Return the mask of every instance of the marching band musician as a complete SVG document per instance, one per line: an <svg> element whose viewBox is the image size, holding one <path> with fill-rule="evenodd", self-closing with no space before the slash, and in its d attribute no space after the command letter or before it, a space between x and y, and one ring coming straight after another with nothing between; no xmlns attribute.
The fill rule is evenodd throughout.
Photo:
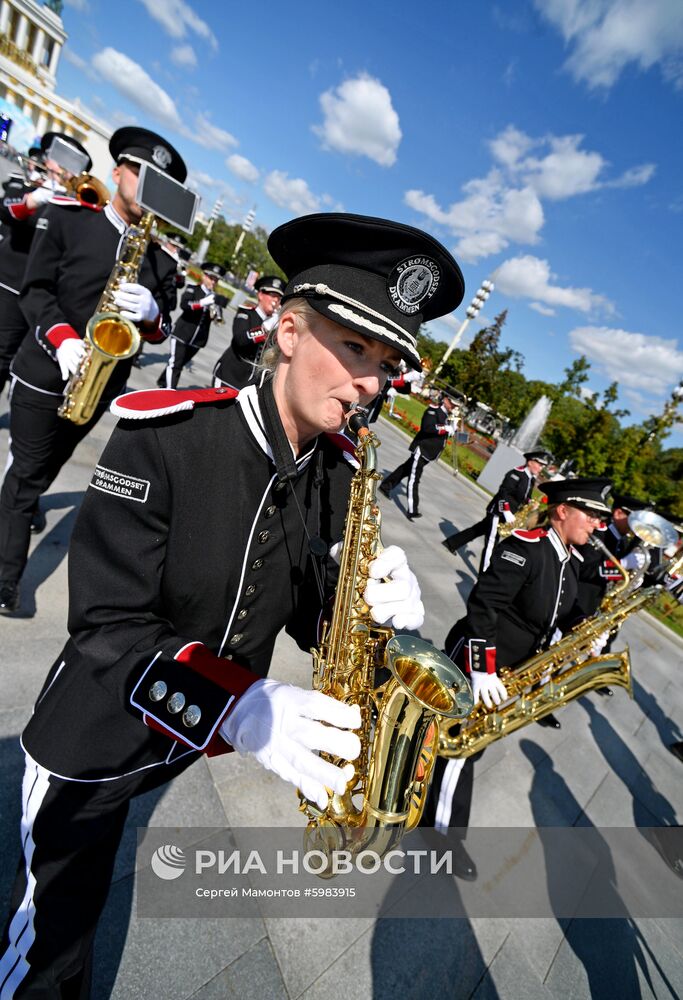
<svg viewBox="0 0 683 1000"><path fill-rule="evenodd" d="M403 479L407 478L407 508L406 515L410 521L419 518L423 515L419 512L419 485L425 466L439 457L445 446L446 442L454 433L454 424L448 419L455 409L455 401L447 394L441 393L438 404L430 404L423 414L420 429L409 446L411 454L407 460L386 476L378 488L388 498L392 491Z"/></svg>
<svg viewBox="0 0 683 1000"><path fill-rule="evenodd" d="M267 678L276 635L285 627L305 651L315 644L318 619L338 572L329 547L341 537L355 462L352 443L341 433L352 410L374 398L401 358L419 365L415 342L420 322L454 310L465 293L459 267L433 237L398 222L332 213L299 218L276 229L269 238L270 253L290 278L278 327L264 356L262 377L238 393L227 388L140 391L117 399L113 411L123 418L108 443L81 508L71 544L69 639L48 677L22 740L27 757L23 826L26 863L20 868L0 971L7 997L54 997L62 987L86 991L87 962L131 797L168 782L204 753L248 752L324 809L329 788L341 793L348 782L345 771L313 753L319 749L350 761L360 753L359 708ZM401 549L391 546L372 562L365 597L376 621L407 629L419 628L424 615L419 588ZM417 291L402 284L417 269L416 256L430 273Z"/></svg>
<svg viewBox="0 0 683 1000"><path fill-rule="evenodd" d="M11 614L19 605L19 582L28 557L31 517L41 494L47 490L80 441L91 430L116 394L123 391L133 358L117 362L97 411L87 424L78 425L57 415L67 381L77 370L85 351L83 336L109 278L128 227L141 219L144 210L134 201L140 162L150 162L182 183L186 176L185 164L173 147L157 134L135 126L116 130L108 144L116 165L111 172L117 187L113 200L102 209L56 195L40 220L28 262L19 304L30 329L13 360L10 409L10 462L0 492L0 613ZM156 243L150 242L137 283L123 283L113 297L122 316L138 324L143 337L154 342L165 338L176 299L174 281L175 265Z"/></svg>
<svg viewBox="0 0 683 1000"><path fill-rule="evenodd" d="M502 704L508 695L498 671L501 666L517 667L549 644L555 630L571 627L581 615L577 602L579 569L583 560L576 548L587 543L588 538L610 511L605 499L609 488L609 479L574 479L547 483L539 487L548 497L547 526L529 530L515 530L494 549L489 567L481 574L468 599L466 615L452 627L445 641L445 652L471 676L475 705L479 700L488 708ZM448 760L437 758L435 781L422 824L444 830L450 826L467 828L471 800L473 757ZM466 879L476 878L476 867L463 848L459 860L459 874ZM555 719L548 724L560 728Z"/></svg>
<svg viewBox="0 0 683 1000"><path fill-rule="evenodd" d="M212 323L217 310L221 310L228 304L226 296L215 293L218 280L225 275L225 267L216 263L205 263L203 267L202 281L189 287L183 293L181 300L182 313L176 322L169 339L169 356L167 366L157 381L160 388L176 388L182 370L207 343Z"/></svg>
<svg viewBox="0 0 683 1000"><path fill-rule="evenodd" d="M452 554L475 538L483 535L485 539L480 565L480 573L487 569L490 562L493 549L497 541L498 526L502 520L508 523L514 520L514 516L520 508L529 502L541 470L553 462L553 456L543 449L524 453L525 465L514 468L506 474L497 492L488 505L483 519L466 529L448 537L442 543Z"/></svg>
<svg viewBox="0 0 683 1000"><path fill-rule="evenodd" d="M271 329L276 323L285 283L279 276L267 275L258 279L254 286L257 296L257 306L246 304L238 308L233 322L231 343L218 361L214 369L214 386L227 386L239 389L248 384L253 378L255 364Z"/></svg>
<svg viewBox="0 0 683 1000"><path fill-rule="evenodd" d="M29 163L34 165L28 178L21 174L14 174L4 183L4 196L0 201L0 221L3 225L0 246L0 392L4 387L9 377L11 362L28 329L27 322L20 307L19 298L29 253L40 214L38 210L49 202L54 195L64 191L63 181L71 179L72 175L61 170L57 163L46 155L54 139L61 139L87 158L85 169L90 170L92 163L86 149L74 138L58 132L48 132L42 137L40 146L29 149ZM38 162L43 169L36 169Z"/></svg>

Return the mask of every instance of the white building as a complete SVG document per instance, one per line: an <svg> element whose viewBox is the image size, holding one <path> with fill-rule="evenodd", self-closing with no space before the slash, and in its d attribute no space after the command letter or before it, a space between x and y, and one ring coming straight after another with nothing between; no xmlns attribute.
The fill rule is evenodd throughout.
<svg viewBox="0 0 683 1000"><path fill-rule="evenodd" d="M107 183L112 164L108 148L110 130L81 107L60 97L56 92L56 74L62 47L68 39L60 16L62 6L61 0L47 0L44 4L30 0L0 0L0 111L21 119L24 131L12 129L9 142L23 153L35 137L53 130L73 136L87 148L93 161L92 172ZM32 124L34 128L34 136L25 137ZM23 143L15 141L21 136Z"/></svg>

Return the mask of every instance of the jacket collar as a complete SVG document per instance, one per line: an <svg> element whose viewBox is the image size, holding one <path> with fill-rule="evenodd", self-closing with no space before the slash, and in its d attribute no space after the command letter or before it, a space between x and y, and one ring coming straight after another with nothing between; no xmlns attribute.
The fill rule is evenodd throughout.
<svg viewBox="0 0 683 1000"><path fill-rule="evenodd" d="M265 426L259 402L256 384L250 384L240 390L237 399L250 432L262 452L275 464L273 451L266 435ZM297 458L292 447L292 454L297 468L300 472L305 468L316 450L318 440L316 437L305 452Z"/></svg>

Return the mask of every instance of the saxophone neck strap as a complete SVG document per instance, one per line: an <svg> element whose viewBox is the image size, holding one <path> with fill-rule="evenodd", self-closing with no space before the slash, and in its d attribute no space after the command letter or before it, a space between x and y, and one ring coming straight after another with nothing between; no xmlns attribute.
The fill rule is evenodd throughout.
<svg viewBox="0 0 683 1000"><path fill-rule="evenodd" d="M266 377L258 390L261 411L268 440L270 444L279 482L293 482L299 474L294 457L291 445L285 433L274 397L273 388L273 381L272 377Z"/></svg>

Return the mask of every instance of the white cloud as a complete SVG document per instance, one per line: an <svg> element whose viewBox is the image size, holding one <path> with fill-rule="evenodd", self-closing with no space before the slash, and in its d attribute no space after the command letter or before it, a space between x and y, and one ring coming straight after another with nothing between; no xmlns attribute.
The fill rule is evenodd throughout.
<svg viewBox="0 0 683 1000"><path fill-rule="evenodd" d="M106 48L93 56L92 63L95 70L121 94L138 107L144 110L155 120L174 129L178 127L179 115L174 101L146 72L141 66L122 53L112 48Z"/></svg>
<svg viewBox="0 0 683 1000"><path fill-rule="evenodd" d="M63 58L72 65L82 72L89 80L97 80L98 78L91 65L84 59L75 53L69 46L65 46L62 51Z"/></svg>
<svg viewBox="0 0 683 1000"><path fill-rule="evenodd" d="M171 51L170 56L171 61L178 67L193 69L197 64L197 58L193 47L188 44L174 47Z"/></svg>
<svg viewBox="0 0 683 1000"><path fill-rule="evenodd" d="M544 18L557 28L572 49L564 67L578 80L593 88L611 88L625 68L631 64L644 71L658 64L664 76L678 89L683 88L683 6L679 0L534 0L536 8Z"/></svg>
<svg viewBox="0 0 683 1000"><path fill-rule="evenodd" d="M260 173L258 169L245 157L238 154L233 154L225 160L226 164L232 173L241 179L249 183L254 183L259 179Z"/></svg>
<svg viewBox="0 0 683 1000"><path fill-rule="evenodd" d="M664 394L683 372L683 352L679 349L675 339L669 339L605 327L586 326L573 329L569 336L571 347L598 366L607 377L632 390L660 395Z"/></svg>
<svg viewBox="0 0 683 1000"><path fill-rule="evenodd" d="M499 253L513 243L532 245L538 243L545 219L543 201L565 199L605 188L628 188L648 183L656 169L652 163L629 168L617 178L605 179L609 164L600 153L582 149L583 135L531 137L510 124L488 143L495 165L486 176L468 181L462 188L463 198L444 208L432 194L414 188L403 195L405 203L460 238L454 250L468 263Z"/></svg>
<svg viewBox="0 0 683 1000"><path fill-rule="evenodd" d="M263 187L266 194L273 202L281 207L286 208L295 215L302 215L316 212L320 210L320 198L311 192L306 181L300 178L290 178L286 172L275 170L268 174L264 181Z"/></svg>
<svg viewBox="0 0 683 1000"><path fill-rule="evenodd" d="M206 22L201 19L189 5L182 0L139 0L150 16L160 24L171 38L182 39L186 37L189 31L194 33L201 39L209 44L215 52L218 48L218 43L216 37Z"/></svg>
<svg viewBox="0 0 683 1000"><path fill-rule="evenodd" d="M558 306L588 313L598 310L613 312L613 306L608 300L586 288L561 287L552 283L554 277L547 261L530 255L507 259L492 275L497 291L515 298L529 298L550 307Z"/></svg>
<svg viewBox="0 0 683 1000"><path fill-rule="evenodd" d="M556 316L556 310L542 304L538 302L531 302L528 307L533 310L546 317Z"/></svg>
<svg viewBox="0 0 683 1000"><path fill-rule="evenodd" d="M397 150L402 137L398 115L393 107L390 92L380 81L363 73L356 77L345 81L334 90L329 90L320 95L320 103L325 117L322 125L314 126L313 130L322 140L324 148L346 153L366 156L382 166L389 167L395 163Z"/></svg>
<svg viewBox="0 0 683 1000"><path fill-rule="evenodd" d="M183 127L179 129L185 137L192 139L204 148L222 151L238 145L238 140L230 133L213 124L207 113L201 112L196 116L191 129Z"/></svg>

